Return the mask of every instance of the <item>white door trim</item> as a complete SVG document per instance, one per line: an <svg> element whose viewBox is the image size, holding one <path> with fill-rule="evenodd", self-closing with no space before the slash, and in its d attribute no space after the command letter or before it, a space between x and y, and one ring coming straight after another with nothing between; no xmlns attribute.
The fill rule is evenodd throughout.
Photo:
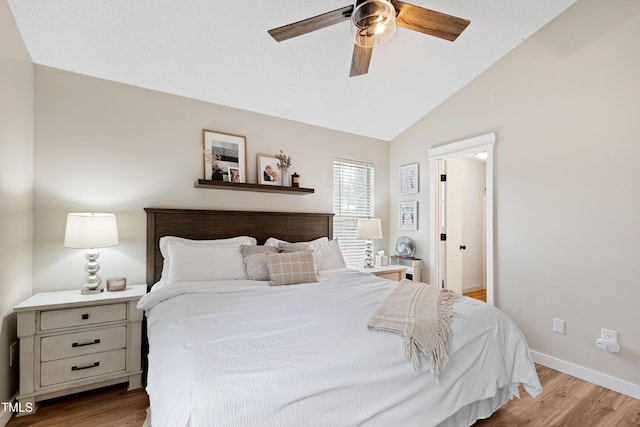
<svg viewBox="0 0 640 427"><path fill-rule="evenodd" d="M438 222L439 192L438 183L440 182L437 162L444 159L463 156L483 151L487 151L486 168L486 214L485 218L486 234L485 250L486 258L486 281L487 303L494 305L494 241L493 218L493 169L494 147L496 139L496 134L492 132L486 134L437 147L431 148L428 153L430 177L430 230L432 244L430 254L431 276L429 282L437 286L440 275L440 260L439 256L440 236L437 226Z"/></svg>

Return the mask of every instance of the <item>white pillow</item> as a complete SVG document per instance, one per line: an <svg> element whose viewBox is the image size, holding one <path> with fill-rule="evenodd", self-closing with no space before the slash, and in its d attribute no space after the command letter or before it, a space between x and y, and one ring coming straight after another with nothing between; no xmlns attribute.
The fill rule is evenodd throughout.
<svg viewBox="0 0 640 427"><path fill-rule="evenodd" d="M345 268L346 264L337 239L336 239L323 243L316 244L315 255L316 266L319 271L333 269Z"/></svg>
<svg viewBox="0 0 640 427"><path fill-rule="evenodd" d="M166 279L167 284L178 282L193 281L228 280L246 279L247 275L244 265L244 260L239 245L194 245L175 242L168 242L166 249L170 263L170 267Z"/></svg>
<svg viewBox="0 0 640 427"><path fill-rule="evenodd" d="M172 242L179 242L185 244L196 245L200 246L205 245L224 245L233 244L256 245L258 241L254 238L249 236L239 236L225 239L207 240L195 240L172 236L162 236L159 241L160 252L166 260L167 255L166 252L167 243Z"/></svg>
<svg viewBox="0 0 640 427"><path fill-rule="evenodd" d="M163 236L159 241L159 248L163 258L163 268L161 277L161 281L167 282L172 267L171 264L170 255L168 251L168 245L174 243L179 243L184 246L207 247L235 247L239 248L240 245L255 245L257 242L255 238L247 236L240 236L226 239L208 240L194 240L172 236Z"/></svg>

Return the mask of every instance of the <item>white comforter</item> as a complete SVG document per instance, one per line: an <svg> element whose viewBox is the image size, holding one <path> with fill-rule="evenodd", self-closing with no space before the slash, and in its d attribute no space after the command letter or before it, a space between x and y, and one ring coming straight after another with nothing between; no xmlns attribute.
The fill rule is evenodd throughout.
<svg viewBox="0 0 640 427"><path fill-rule="evenodd" d="M465 297L454 299L455 312L449 346L449 366L437 378L429 372L429 363L422 363L418 373L403 355L403 340L399 335L368 330L366 323L396 283L347 269L320 273L319 283L272 287L267 282L245 281L224 281L187 283L159 286L141 300L138 306L147 311L150 350L147 389L151 405L152 427L175 426L401 426L470 425L478 417L485 417L518 392L520 382L532 397L540 393L541 387L525 341L516 325L497 308Z"/></svg>

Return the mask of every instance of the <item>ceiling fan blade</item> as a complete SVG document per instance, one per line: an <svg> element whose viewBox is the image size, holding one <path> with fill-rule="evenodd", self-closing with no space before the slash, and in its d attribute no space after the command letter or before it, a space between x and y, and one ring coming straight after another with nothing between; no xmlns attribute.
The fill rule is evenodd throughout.
<svg viewBox="0 0 640 427"><path fill-rule="evenodd" d="M374 37L358 36L360 42L366 45L366 47L354 43L354 47L350 72L350 77L352 77L367 74L369 67L373 49Z"/></svg>
<svg viewBox="0 0 640 427"><path fill-rule="evenodd" d="M354 8L353 4L345 7L290 24L269 30L267 31L275 40L279 42L308 33L336 24L345 20L349 19Z"/></svg>
<svg viewBox="0 0 640 427"><path fill-rule="evenodd" d="M396 0L391 1L397 12L396 24L405 28L454 42L458 36L466 29L471 21L464 19L416 6Z"/></svg>

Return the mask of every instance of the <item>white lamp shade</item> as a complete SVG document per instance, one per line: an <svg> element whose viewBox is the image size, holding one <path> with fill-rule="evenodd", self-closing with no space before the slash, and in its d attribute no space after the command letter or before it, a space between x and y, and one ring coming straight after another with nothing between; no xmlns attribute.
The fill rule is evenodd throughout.
<svg viewBox="0 0 640 427"><path fill-rule="evenodd" d="M107 213L69 213L67 217L64 246L70 248L90 249L99 248L111 247L119 244L119 240L115 215Z"/></svg>
<svg viewBox="0 0 640 427"><path fill-rule="evenodd" d="M370 219L358 219L357 228L357 239L369 240L382 239L382 235L381 220L379 219L374 218Z"/></svg>

